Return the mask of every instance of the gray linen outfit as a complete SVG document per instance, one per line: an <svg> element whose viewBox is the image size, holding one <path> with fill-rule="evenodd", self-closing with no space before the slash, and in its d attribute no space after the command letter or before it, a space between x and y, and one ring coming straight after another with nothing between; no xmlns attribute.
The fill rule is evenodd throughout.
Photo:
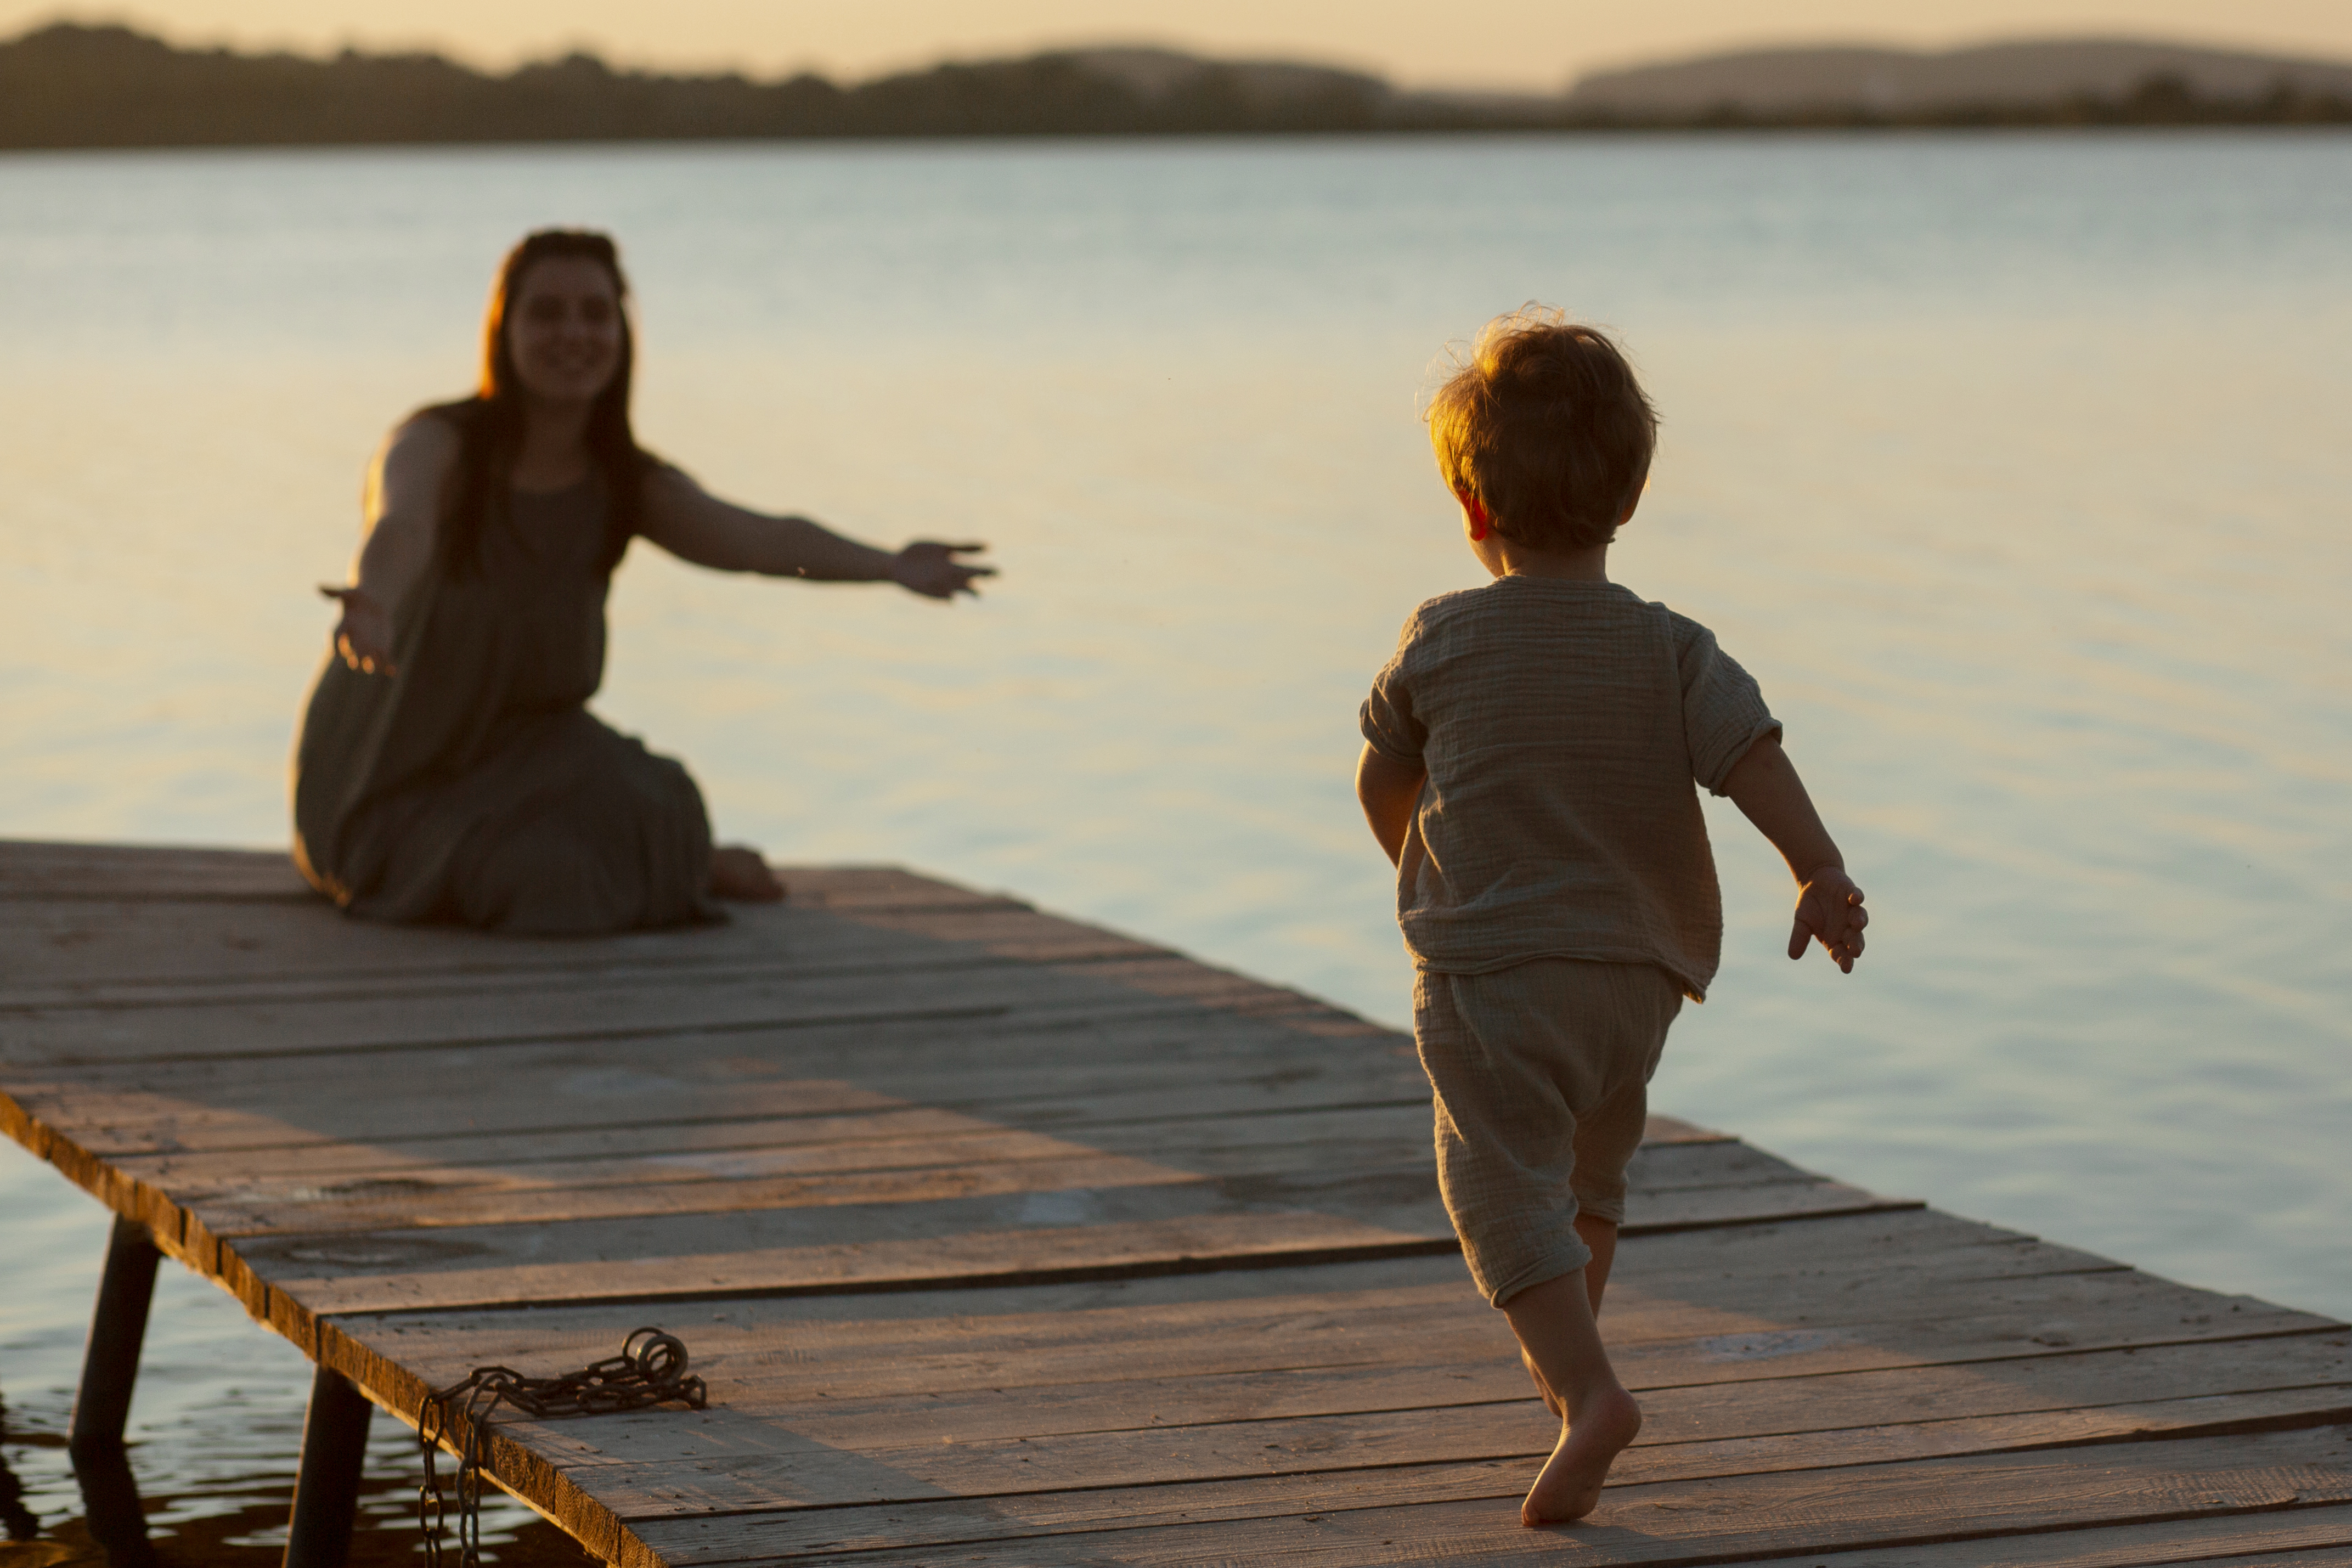
<svg viewBox="0 0 2352 1568"><path fill-rule="evenodd" d="M295 748L295 862L310 882L357 917L393 922L451 921L520 935L585 935L725 919L707 893L711 842L700 791L682 766L605 726L584 708L601 683L605 648L607 500L593 479L557 493L518 492L483 533L478 571L452 579L436 561L396 612L396 676L356 672L330 649L316 679Z"/></svg>
<svg viewBox="0 0 2352 1568"><path fill-rule="evenodd" d="M1682 994L1701 1001L1720 959L1721 900L1695 784L1716 793L1754 741L1779 730L1754 682L1700 625L1612 584L1510 576L1426 602L1414 612L1360 712L1365 740L1384 756L1427 770L1399 868L1398 920L1416 964L1415 1035L1434 1090L1441 1184L1475 1279L1492 1301L1582 1266L1590 1255L1571 1226L1579 1209L1621 1218L1624 1173L1646 1116L1646 1086Z"/></svg>

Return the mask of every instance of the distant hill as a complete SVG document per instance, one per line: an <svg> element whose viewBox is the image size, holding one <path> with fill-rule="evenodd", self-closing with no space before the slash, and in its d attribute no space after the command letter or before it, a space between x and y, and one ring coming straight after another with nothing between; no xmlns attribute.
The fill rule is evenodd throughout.
<svg viewBox="0 0 2352 1568"><path fill-rule="evenodd" d="M124 27L55 24L0 45L0 148L727 138L1342 132L1392 128L1444 129L1469 122L1464 111L1397 95L1377 79L1328 67L1286 62L1218 62L1149 48L1063 51L1009 60L953 62L845 87L814 74L761 82L739 75L671 76L615 69L585 53L524 66L504 76L478 72L436 56L343 53L330 58L183 49Z"/></svg>
<svg viewBox="0 0 2352 1568"><path fill-rule="evenodd" d="M1999 46L1939 57L1853 49L1782 50L1652 67L1587 79L1567 96L1405 92L1375 77L1308 61L1205 59L1173 50L1129 47L1058 50L1014 59L953 62L845 86L812 73L763 82L737 74L676 76L616 69L584 53L489 75L431 55L341 54L329 58L184 49L124 27L56 24L0 44L0 149L875 137L1281 134L1645 130L1661 128L2030 124L2352 123L2352 66L2124 43Z"/></svg>
<svg viewBox="0 0 2352 1568"><path fill-rule="evenodd" d="M1895 116L1947 111L1970 106L2046 106L2074 100L2125 102L2152 81L2174 81L2200 100L2256 102L2282 88L2302 96L2352 98L2352 63L2229 51L2121 38L2082 38L2000 43L1935 53L1859 47L1780 48L1725 54L1588 75L1576 83L1567 100L1573 109L1648 116L1694 116L1730 107L1761 116L1805 110L1860 110Z"/></svg>

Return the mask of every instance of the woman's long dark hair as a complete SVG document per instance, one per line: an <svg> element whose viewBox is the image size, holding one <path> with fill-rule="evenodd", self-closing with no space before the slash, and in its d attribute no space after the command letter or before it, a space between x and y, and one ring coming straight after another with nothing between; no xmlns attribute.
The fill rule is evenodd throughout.
<svg viewBox="0 0 2352 1568"><path fill-rule="evenodd" d="M506 328L530 268L548 259L579 258L596 261L610 273L620 307L620 354L613 377L593 404L584 435L592 461L604 483L607 507L606 540L599 567L607 574L615 566L642 520L644 480L657 461L637 446L631 428L629 410L635 338L625 310L627 287L612 238L588 230L550 229L532 232L509 252L502 263L485 319L481 378L476 396L424 411L455 425L460 436L460 452L443 502L438 558L451 578L467 575L478 565L480 540L494 518L503 518L509 506L510 468L520 446L523 427L522 392Z"/></svg>

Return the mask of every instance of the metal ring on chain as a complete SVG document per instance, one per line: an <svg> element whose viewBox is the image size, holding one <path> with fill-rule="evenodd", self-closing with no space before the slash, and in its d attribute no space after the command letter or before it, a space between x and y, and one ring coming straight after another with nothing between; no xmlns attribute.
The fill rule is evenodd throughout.
<svg viewBox="0 0 2352 1568"><path fill-rule="evenodd" d="M488 1456L489 1417L502 1403L534 1419L615 1413L677 1400L697 1410L707 1407L707 1389L701 1377L687 1374L690 1358L683 1341L656 1327L641 1327L628 1334L620 1353L562 1377L530 1378L503 1366L480 1366L466 1378L427 1396L419 1414L418 1433L425 1473L418 1496L418 1519L425 1536L426 1568L444 1568L446 1512L436 1462L444 1441L454 1438L458 1464L453 1483L457 1508L458 1568L478 1568L480 1562L478 1508Z"/></svg>

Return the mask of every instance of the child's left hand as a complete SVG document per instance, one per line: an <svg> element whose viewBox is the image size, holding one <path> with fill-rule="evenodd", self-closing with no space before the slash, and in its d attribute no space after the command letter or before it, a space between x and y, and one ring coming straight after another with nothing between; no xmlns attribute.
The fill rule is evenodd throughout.
<svg viewBox="0 0 2352 1568"><path fill-rule="evenodd" d="M1801 959L1811 939L1819 941L1843 973L1851 973L1864 946L1863 932L1869 921L1864 907L1864 892L1841 867L1831 865L1817 869L1803 883L1795 910L1794 922L1788 951L1791 961Z"/></svg>

